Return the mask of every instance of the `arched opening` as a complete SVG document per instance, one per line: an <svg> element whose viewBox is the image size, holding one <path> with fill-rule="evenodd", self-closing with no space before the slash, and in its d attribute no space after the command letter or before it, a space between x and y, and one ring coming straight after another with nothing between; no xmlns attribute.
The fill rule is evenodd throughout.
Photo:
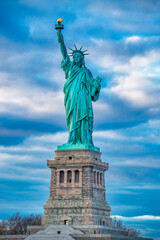
<svg viewBox="0 0 160 240"><path fill-rule="evenodd" d="M99 172L97 172L97 184L99 184Z"/></svg>
<svg viewBox="0 0 160 240"><path fill-rule="evenodd" d="M68 220L64 220L64 225L69 225L69 221Z"/></svg>
<svg viewBox="0 0 160 240"><path fill-rule="evenodd" d="M105 220L103 219L104 218L100 219L100 225L105 226L106 224Z"/></svg>
<svg viewBox="0 0 160 240"><path fill-rule="evenodd" d="M72 173L70 169L67 173L67 183L71 183L72 181Z"/></svg>
<svg viewBox="0 0 160 240"><path fill-rule="evenodd" d="M100 185L102 185L102 173L100 173Z"/></svg>
<svg viewBox="0 0 160 240"><path fill-rule="evenodd" d="M79 170L76 170L75 173L75 183L79 183Z"/></svg>
<svg viewBox="0 0 160 240"><path fill-rule="evenodd" d="M60 182L59 180L60 183L64 183L64 171L60 171Z"/></svg>
<svg viewBox="0 0 160 240"><path fill-rule="evenodd" d="M94 172L94 184L96 184L96 172Z"/></svg>

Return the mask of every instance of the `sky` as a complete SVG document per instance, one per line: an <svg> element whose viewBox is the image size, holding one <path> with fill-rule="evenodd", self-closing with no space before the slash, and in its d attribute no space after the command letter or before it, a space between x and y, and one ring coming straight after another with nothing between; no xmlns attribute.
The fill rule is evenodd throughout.
<svg viewBox="0 0 160 240"><path fill-rule="evenodd" d="M18 212L24 216L31 213L43 215L43 207L49 196L50 169L46 166L46 159L54 159L54 152L57 146L66 142L68 134L66 126L63 89L65 81L64 73L61 67L61 56L54 27L56 20L60 17L64 18L64 28L63 33L66 46L72 48L75 44L79 47L83 46L91 54L85 57L86 66L92 73L94 77L98 76L102 77L102 86L99 100L93 104L94 114L94 130L93 137L95 146L99 147L102 153L102 160L109 163L109 169L105 175L106 187L106 197L111 209L111 216L118 216L126 225L139 229L142 235L159 240L160 234L160 103L160 0L154 0L109 0L91 0L71 1L63 0L59 1L51 0L0 0L0 170L0 219L6 219L14 213Z"/></svg>

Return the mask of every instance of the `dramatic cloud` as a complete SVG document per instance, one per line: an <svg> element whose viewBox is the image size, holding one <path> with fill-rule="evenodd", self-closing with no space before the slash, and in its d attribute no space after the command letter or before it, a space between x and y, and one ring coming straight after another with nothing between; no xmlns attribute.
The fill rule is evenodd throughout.
<svg viewBox="0 0 160 240"><path fill-rule="evenodd" d="M118 216L114 216L112 217L116 217L120 219L133 221L136 220L141 220L139 221L148 220L160 220L160 216L145 215L144 216L140 216L130 217L126 218L128 217Z"/></svg>

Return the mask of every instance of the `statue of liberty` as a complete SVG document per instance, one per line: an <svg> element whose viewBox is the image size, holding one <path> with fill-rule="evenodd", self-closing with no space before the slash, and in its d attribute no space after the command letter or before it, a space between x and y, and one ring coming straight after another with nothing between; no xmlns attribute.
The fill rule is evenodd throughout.
<svg viewBox="0 0 160 240"><path fill-rule="evenodd" d="M61 31L63 29L62 19L58 19L55 28L57 31L58 43L59 43L62 56L61 66L65 73L66 81L63 88L63 91L65 95L64 99L64 103L66 112L66 119L69 135L67 143L57 147L58 150L75 149L91 149L99 152L99 148L95 147L92 140L93 124L93 116L92 101L97 101L99 97L101 85L101 80L98 76L95 80L90 71L86 68L84 58L85 55L89 55L85 52L88 50L82 50L82 46L79 50L75 45L75 49L70 48L71 52L68 55ZM73 61L71 61L69 55L73 57Z"/></svg>

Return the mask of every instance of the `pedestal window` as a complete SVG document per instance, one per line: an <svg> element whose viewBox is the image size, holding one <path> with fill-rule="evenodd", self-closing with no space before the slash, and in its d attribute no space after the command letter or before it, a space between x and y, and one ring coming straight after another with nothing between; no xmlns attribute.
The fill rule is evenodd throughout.
<svg viewBox="0 0 160 240"><path fill-rule="evenodd" d="M96 172L94 172L94 184L96 184Z"/></svg>
<svg viewBox="0 0 160 240"><path fill-rule="evenodd" d="M59 182L62 183L64 183L64 171L60 171L60 178Z"/></svg>
<svg viewBox="0 0 160 240"><path fill-rule="evenodd" d="M75 173L75 183L79 183L79 170L76 170Z"/></svg>
<svg viewBox="0 0 160 240"><path fill-rule="evenodd" d="M100 185L102 185L102 173L100 173Z"/></svg>
<svg viewBox="0 0 160 240"><path fill-rule="evenodd" d="M72 181L72 173L69 169L69 171L67 171L67 183L71 183Z"/></svg>
<svg viewBox="0 0 160 240"><path fill-rule="evenodd" d="M99 184L99 172L97 172L97 184Z"/></svg>

